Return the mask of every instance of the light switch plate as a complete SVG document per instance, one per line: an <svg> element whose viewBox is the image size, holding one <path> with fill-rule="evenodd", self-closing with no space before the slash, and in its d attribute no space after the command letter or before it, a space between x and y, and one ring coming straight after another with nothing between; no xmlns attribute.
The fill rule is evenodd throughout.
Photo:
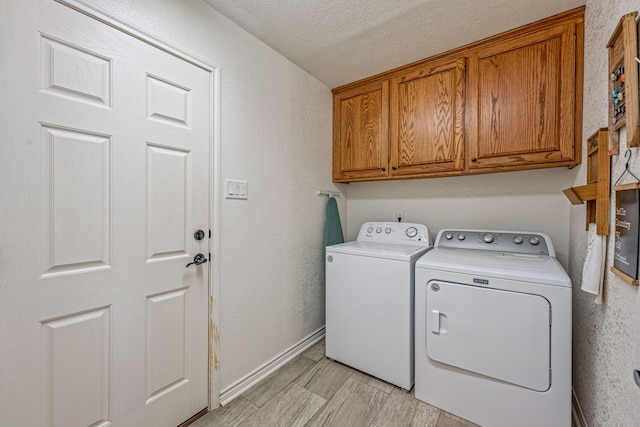
<svg viewBox="0 0 640 427"><path fill-rule="evenodd" d="M246 200L247 198L248 183L245 181L229 179L225 179L225 199L241 199Z"/></svg>

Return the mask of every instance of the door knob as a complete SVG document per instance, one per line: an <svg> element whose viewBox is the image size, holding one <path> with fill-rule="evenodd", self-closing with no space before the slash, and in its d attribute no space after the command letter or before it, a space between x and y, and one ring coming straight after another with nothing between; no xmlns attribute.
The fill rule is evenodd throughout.
<svg viewBox="0 0 640 427"><path fill-rule="evenodd" d="M201 253L199 253L194 256L193 262L188 263L186 266L187 267L188 267L194 264L196 265L200 265L207 262L208 261L207 258Z"/></svg>
<svg viewBox="0 0 640 427"><path fill-rule="evenodd" d="M199 229L194 234L195 241L196 240L200 240L204 239L205 235L205 233L204 231Z"/></svg>

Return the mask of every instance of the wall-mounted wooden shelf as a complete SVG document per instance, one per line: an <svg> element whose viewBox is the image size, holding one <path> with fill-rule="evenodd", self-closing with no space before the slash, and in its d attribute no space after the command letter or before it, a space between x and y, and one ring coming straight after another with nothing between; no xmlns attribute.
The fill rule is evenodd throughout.
<svg viewBox="0 0 640 427"><path fill-rule="evenodd" d="M639 12L633 12L622 16L607 45L608 50L609 64L609 155L619 154L619 129L625 125L627 129L627 147L640 147L640 104L638 96L638 64L635 59L638 55L637 30L636 18Z"/></svg>
<svg viewBox="0 0 640 427"><path fill-rule="evenodd" d="M595 222L598 235L608 235L609 231L610 174L610 158L608 152L608 128L601 128L588 138L587 143L588 150L587 157L587 172L586 185L568 188L563 191L572 204L578 204L587 203L586 222L585 230L588 229L589 224Z"/></svg>

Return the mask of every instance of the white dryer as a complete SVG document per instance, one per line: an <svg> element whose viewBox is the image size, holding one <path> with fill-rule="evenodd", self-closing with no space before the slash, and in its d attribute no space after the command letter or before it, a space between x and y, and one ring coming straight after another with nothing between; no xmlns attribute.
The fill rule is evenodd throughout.
<svg viewBox="0 0 640 427"><path fill-rule="evenodd" d="M415 398L486 427L539 426L569 427L571 423L571 297L572 291L570 279L555 257L555 252L549 237L541 233L465 230L443 230L438 233L433 250L425 254L416 264L416 347Z"/></svg>
<svg viewBox="0 0 640 427"><path fill-rule="evenodd" d="M414 269L417 259L432 247L428 228L423 224L370 222L362 225L356 241L326 247L326 356L407 390L412 388L414 381Z"/></svg>

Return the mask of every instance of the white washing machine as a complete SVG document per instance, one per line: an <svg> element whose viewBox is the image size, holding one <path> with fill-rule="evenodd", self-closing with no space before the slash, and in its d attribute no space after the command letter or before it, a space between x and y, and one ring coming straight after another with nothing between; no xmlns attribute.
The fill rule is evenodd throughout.
<svg viewBox="0 0 640 427"><path fill-rule="evenodd" d="M431 237L426 226L421 224L390 222L370 222L362 225L356 241L326 247L326 356L407 390L412 388L414 381L414 269L416 260L432 247Z"/></svg>
<svg viewBox="0 0 640 427"><path fill-rule="evenodd" d="M541 233L465 230L443 230L438 233L434 247L416 263L416 347L415 398L485 427L540 426L567 427L571 426L571 280L555 257L555 252L549 237Z"/></svg>

